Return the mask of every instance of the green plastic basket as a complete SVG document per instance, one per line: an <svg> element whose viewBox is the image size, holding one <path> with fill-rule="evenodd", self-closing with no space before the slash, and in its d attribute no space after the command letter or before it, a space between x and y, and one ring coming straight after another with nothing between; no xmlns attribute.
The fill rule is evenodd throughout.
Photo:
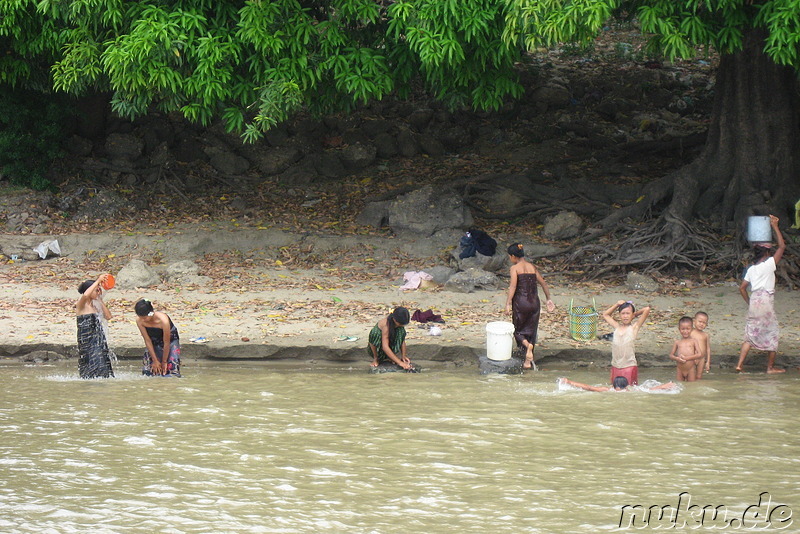
<svg viewBox="0 0 800 534"><path fill-rule="evenodd" d="M599 315L596 309L596 305L594 299L592 299L592 305L574 305L571 298L569 310L569 328L570 336L577 341L586 341L595 339L597 330L598 319Z"/></svg>

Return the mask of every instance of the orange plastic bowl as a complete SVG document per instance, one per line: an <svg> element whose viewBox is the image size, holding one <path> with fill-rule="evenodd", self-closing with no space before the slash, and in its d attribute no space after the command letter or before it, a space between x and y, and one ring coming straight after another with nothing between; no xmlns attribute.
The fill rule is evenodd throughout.
<svg viewBox="0 0 800 534"><path fill-rule="evenodd" d="M115 285L115 279L113 275L109 274L108 274L105 280L101 285L103 289L108 290L112 289Z"/></svg>

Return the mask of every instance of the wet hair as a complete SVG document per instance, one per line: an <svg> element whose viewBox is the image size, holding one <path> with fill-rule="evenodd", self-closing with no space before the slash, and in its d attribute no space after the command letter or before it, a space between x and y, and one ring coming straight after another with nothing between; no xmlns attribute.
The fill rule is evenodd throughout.
<svg viewBox="0 0 800 534"><path fill-rule="evenodd" d="M78 293L83 294L94 284L96 280L86 280L80 284L78 288Z"/></svg>
<svg viewBox="0 0 800 534"><path fill-rule="evenodd" d="M149 300L143 299L138 300L134 307L136 314L141 317L148 316L155 311L152 304Z"/></svg>
<svg viewBox="0 0 800 534"><path fill-rule="evenodd" d="M696 318L701 315L706 317L707 321L709 318L709 314L703 311L699 311L695 313L694 317Z"/></svg>
<svg viewBox="0 0 800 534"><path fill-rule="evenodd" d="M636 310L634 306L632 301L627 301L622 304L618 306L617 311L620 312L625 309L629 307L631 308L634 314Z"/></svg>
<svg viewBox="0 0 800 534"><path fill-rule="evenodd" d="M684 324L688 323L689 325L693 325L693 321L692 317L684 316L679 319L678 325Z"/></svg>
<svg viewBox="0 0 800 534"><path fill-rule="evenodd" d="M389 332L389 342L392 343L394 342L396 328L395 321L401 326L404 326L408 324L410 320L410 315L408 309L402 306L394 309L387 317L387 325Z"/></svg>
<svg viewBox="0 0 800 534"><path fill-rule="evenodd" d="M612 384L615 389L625 389L629 384L629 383L626 377L620 376L618 376L613 379Z"/></svg>
<svg viewBox="0 0 800 534"><path fill-rule="evenodd" d="M522 243L514 243L508 247L507 252L509 255L521 258L525 256Z"/></svg>

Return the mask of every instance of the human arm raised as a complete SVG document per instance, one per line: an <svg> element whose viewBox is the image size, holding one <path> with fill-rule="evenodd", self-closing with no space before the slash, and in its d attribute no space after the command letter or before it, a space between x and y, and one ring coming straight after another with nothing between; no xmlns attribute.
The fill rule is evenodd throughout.
<svg viewBox="0 0 800 534"><path fill-rule="evenodd" d="M786 248L786 244L783 236L778 226L779 218L773 215L770 215L770 223L778 243L778 247L775 252L773 256L774 262L777 264L781 259L784 253Z"/></svg>
<svg viewBox="0 0 800 534"><path fill-rule="evenodd" d="M618 301L603 312L602 316L605 321L614 328L618 328L619 325L613 317L614 311L621 305L626 302L622 300Z"/></svg>
<svg viewBox="0 0 800 534"><path fill-rule="evenodd" d="M633 317L638 320L634 324L634 328L637 330L643 325L649 315L651 308L650 306L645 306L639 310L634 313Z"/></svg>

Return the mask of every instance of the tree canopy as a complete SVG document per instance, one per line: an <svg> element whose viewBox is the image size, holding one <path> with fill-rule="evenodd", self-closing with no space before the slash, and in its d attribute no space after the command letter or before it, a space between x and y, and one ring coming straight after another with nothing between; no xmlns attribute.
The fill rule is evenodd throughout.
<svg viewBox="0 0 800 534"><path fill-rule="evenodd" d="M669 58L690 56L705 45L725 54L741 50L746 31L760 27L766 32L765 51L778 65L800 66L800 0L184 0L5 0L0 3L0 83L78 95L101 91L111 91L113 110L128 118L146 114L151 105L167 111L179 111L187 118L204 124L220 116L231 131L241 131L250 141L300 108L321 112L342 109L393 93L401 96L418 85L454 107L465 105L483 109L498 109L506 99L523 95L515 67L530 52L559 43L591 40L613 15L636 17L649 39L650 49Z"/></svg>

